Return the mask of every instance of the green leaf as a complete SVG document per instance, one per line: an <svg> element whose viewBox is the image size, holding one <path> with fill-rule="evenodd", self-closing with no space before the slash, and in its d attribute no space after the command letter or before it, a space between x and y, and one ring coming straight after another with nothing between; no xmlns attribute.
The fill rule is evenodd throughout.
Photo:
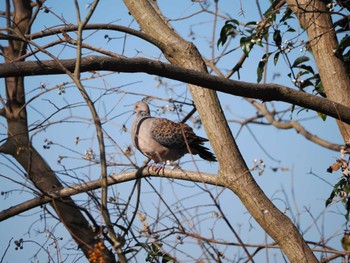
<svg viewBox="0 0 350 263"><path fill-rule="evenodd" d="M294 66L298 68L304 69L313 74L315 74L313 68L310 66L305 65L301 64L302 65Z"/></svg>
<svg viewBox="0 0 350 263"><path fill-rule="evenodd" d="M143 248L147 251L151 251L151 247L146 243L140 242L138 243L136 243L135 246L139 246Z"/></svg>
<svg viewBox="0 0 350 263"><path fill-rule="evenodd" d="M349 217L350 207L350 199L348 198L344 199L346 200L345 205L347 212L347 217Z"/></svg>
<svg viewBox="0 0 350 263"><path fill-rule="evenodd" d="M231 23L237 25L238 26L240 24L238 20L234 19L231 19L227 21L226 20L225 24Z"/></svg>
<svg viewBox="0 0 350 263"><path fill-rule="evenodd" d="M297 75L296 74L297 79L304 75L309 74L309 72L308 71L300 70Z"/></svg>
<svg viewBox="0 0 350 263"><path fill-rule="evenodd" d="M342 179L336 184L335 183L334 190L334 192L335 190L337 194L338 192L337 193L338 189L338 188L343 189L346 185L347 183L345 179L344 178Z"/></svg>
<svg viewBox="0 0 350 263"><path fill-rule="evenodd" d="M284 22L289 19L294 17L292 16L293 14L292 10L288 7L287 7L282 18L281 18L280 22Z"/></svg>
<svg viewBox="0 0 350 263"><path fill-rule="evenodd" d="M318 112L317 111L318 116L324 121L326 120L327 116L328 115Z"/></svg>
<svg viewBox="0 0 350 263"><path fill-rule="evenodd" d="M157 253L159 250L159 246L157 246L157 245L153 243L151 244L152 250L153 251Z"/></svg>
<svg viewBox="0 0 350 263"><path fill-rule="evenodd" d="M313 83L309 80L311 79L306 79L302 81L300 88L303 89L309 86L313 86Z"/></svg>
<svg viewBox="0 0 350 263"><path fill-rule="evenodd" d="M218 48L220 44L223 45L226 43L227 39L229 36L233 36L233 38L236 34L236 26L233 24L237 24L240 23L236 20L228 20L230 21L226 21L225 24L221 30L220 35L220 39L219 37L217 44L217 46Z"/></svg>
<svg viewBox="0 0 350 263"><path fill-rule="evenodd" d="M276 13L277 10L274 8L283 0L273 0L271 4L267 11L264 13L264 17L268 17L272 14L271 13L273 14Z"/></svg>
<svg viewBox="0 0 350 263"><path fill-rule="evenodd" d="M273 39L277 47L280 47L282 42L282 38L280 32L280 30L275 30L274 34L273 35Z"/></svg>
<svg viewBox="0 0 350 263"><path fill-rule="evenodd" d="M268 60L269 56L269 54L264 54L258 65L257 72L257 82L260 83L265 67L266 64Z"/></svg>
<svg viewBox="0 0 350 263"><path fill-rule="evenodd" d="M326 207L330 204L332 203L333 199L336 195L335 191L333 190L330 195L330 196L326 201L325 205Z"/></svg>
<svg viewBox="0 0 350 263"><path fill-rule="evenodd" d="M287 30L285 31L288 32L295 32L297 31L293 28L289 26Z"/></svg>
<svg viewBox="0 0 350 263"><path fill-rule="evenodd" d="M168 255L165 255L162 260L162 263L173 262L175 262L175 259Z"/></svg>
<svg viewBox="0 0 350 263"><path fill-rule="evenodd" d="M257 22L255 21L251 21L247 23L246 22L245 27L256 26L257 24Z"/></svg>
<svg viewBox="0 0 350 263"><path fill-rule="evenodd" d="M242 37L240 40L240 45L245 55L248 56L250 51L251 51L251 49L253 45L251 41L251 37Z"/></svg>
<svg viewBox="0 0 350 263"><path fill-rule="evenodd" d="M318 80L316 82L315 89L319 95L320 93L320 95L325 98L327 97L325 92L324 89L322 82L322 81L319 80L319 77ZM316 74L317 76L319 75L317 74Z"/></svg>
<svg viewBox="0 0 350 263"><path fill-rule="evenodd" d="M345 63L349 63L350 61L350 50L348 50L343 56L343 60Z"/></svg>
<svg viewBox="0 0 350 263"><path fill-rule="evenodd" d="M302 57L297 58L294 62L292 66L293 67L295 67L301 64L302 63L310 60L309 57L305 56L300 56Z"/></svg>
<svg viewBox="0 0 350 263"><path fill-rule="evenodd" d="M273 62L274 60L274 62L275 67L277 63L279 58L280 52L277 52L274 56Z"/></svg>
<svg viewBox="0 0 350 263"><path fill-rule="evenodd" d="M336 53L341 55L342 53L343 55L344 50L348 47L350 46L350 35L346 35L340 42L337 46L335 52Z"/></svg>
<svg viewBox="0 0 350 263"><path fill-rule="evenodd" d="M258 41L258 40L254 43L261 47L263 47L263 45L261 39Z"/></svg>

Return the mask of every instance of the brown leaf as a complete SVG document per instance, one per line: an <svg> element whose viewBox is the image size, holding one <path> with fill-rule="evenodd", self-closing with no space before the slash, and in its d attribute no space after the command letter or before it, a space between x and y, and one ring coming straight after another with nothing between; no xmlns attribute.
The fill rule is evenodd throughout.
<svg viewBox="0 0 350 263"><path fill-rule="evenodd" d="M337 160L336 163L332 164L329 168L328 166L327 172L332 173L333 171L337 171L341 168L342 164L342 160Z"/></svg>

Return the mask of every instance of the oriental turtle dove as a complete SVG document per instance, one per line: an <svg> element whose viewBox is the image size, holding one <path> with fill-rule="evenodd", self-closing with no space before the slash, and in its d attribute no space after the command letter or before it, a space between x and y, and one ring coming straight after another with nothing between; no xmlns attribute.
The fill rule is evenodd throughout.
<svg viewBox="0 0 350 263"><path fill-rule="evenodd" d="M151 117L149 107L144 101L139 101L134 106L134 111L137 115L132 128L132 141L134 145L142 154L151 159L156 163L160 162L173 161L177 160L187 153L197 154L205 160L215 162L216 160L214 154L210 152L208 148L204 147L203 143L208 141L208 139L197 136L192 129L192 128L185 124L181 123L176 123L168 119Z"/></svg>

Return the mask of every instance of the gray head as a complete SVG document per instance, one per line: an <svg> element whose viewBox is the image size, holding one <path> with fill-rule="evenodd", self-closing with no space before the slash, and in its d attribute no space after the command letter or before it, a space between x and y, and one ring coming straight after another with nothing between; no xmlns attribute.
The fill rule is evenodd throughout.
<svg viewBox="0 0 350 263"><path fill-rule="evenodd" d="M150 110L148 104L142 101L139 101L134 104L134 113L138 114L136 115L139 116L150 116Z"/></svg>

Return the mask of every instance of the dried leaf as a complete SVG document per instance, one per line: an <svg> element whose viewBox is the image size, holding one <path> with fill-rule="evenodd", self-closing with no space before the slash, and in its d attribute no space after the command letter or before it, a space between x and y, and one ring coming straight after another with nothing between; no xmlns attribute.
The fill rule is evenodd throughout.
<svg viewBox="0 0 350 263"><path fill-rule="evenodd" d="M332 173L334 171L338 171L342 166L342 160L337 160L336 163L332 164L327 170L327 172Z"/></svg>

